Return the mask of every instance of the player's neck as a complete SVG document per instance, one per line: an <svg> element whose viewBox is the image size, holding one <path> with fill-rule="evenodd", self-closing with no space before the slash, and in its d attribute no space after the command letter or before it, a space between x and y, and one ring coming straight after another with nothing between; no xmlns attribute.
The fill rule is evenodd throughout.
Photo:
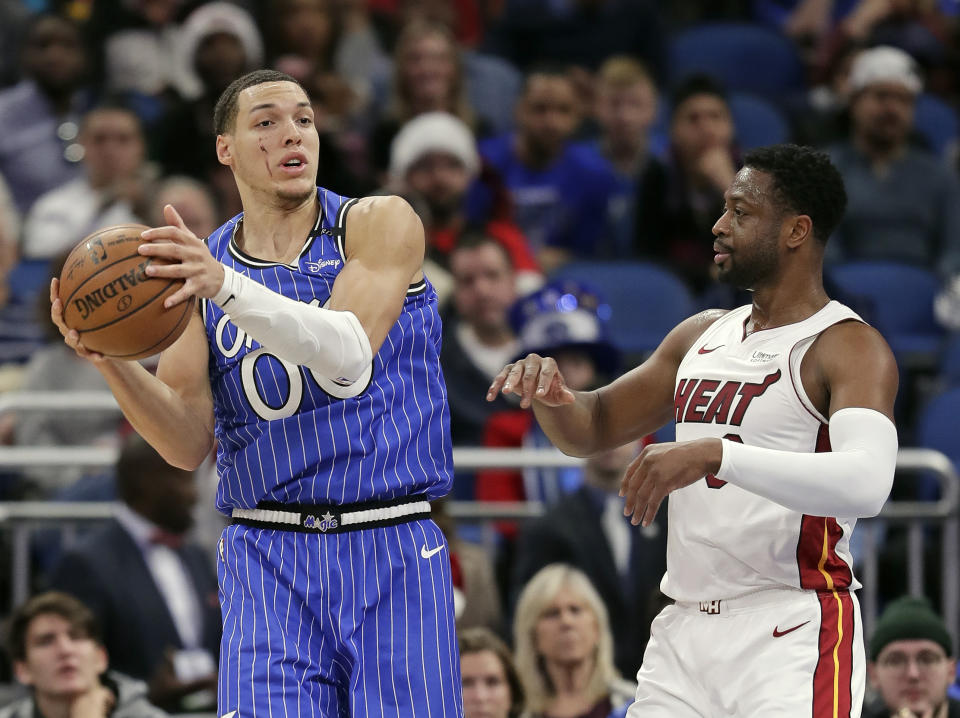
<svg viewBox="0 0 960 718"><path fill-rule="evenodd" d="M750 321L747 327L748 333L761 330L774 328L802 321L819 311L828 303L829 299L820 281L797 284L780 281L775 286L759 288L754 291Z"/></svg>
<svg viewBox="0 0 960 718"><path fill-rule="evenodd" d="M244 203L245 210L242 222L236 237L237 244L243 252L255 258L273 262L287 263L297 256L316 222L318 209L316 195L312 195L297 206L292 207L260 203Z"/></svg>

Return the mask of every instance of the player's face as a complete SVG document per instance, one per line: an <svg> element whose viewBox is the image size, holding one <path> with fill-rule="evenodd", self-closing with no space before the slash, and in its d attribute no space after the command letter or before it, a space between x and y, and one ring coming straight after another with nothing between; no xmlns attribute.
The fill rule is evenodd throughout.
<svg viewBox="0 0 960 718"><path fill-rule="evenodd" d="M548 662L561 663L578 663L593 656L599 643L599 625L591 607L580 595L568 586L563 586L541 615L535 629L535 645L538 653Z"/></svg>
<svg viewBox="0 0 960 718"><path fill-rule="evenodd" d="M62 698L87 692L95 686L99 675L107 669L106 651L65 618L57 614L40 614L29 623L26 638L26 659L15 664L18 679L41 694Z"/></svg>
<svg viewBox="0 0 960 718"><path fill-rule="evenodd" d="M954 681L956 670L956 661L947 657L941 646L931 640L904 640L891 642L877 656L877 661L869 666L871 679L881 695L887 707L894 712L906 707L915 715L928 715L945 701L947 688Z"/></svg>
<svg viewBox="0 0 960 718"><path fill-rule="evenodd" d="M511 702L510 686L503 666L497 655L493 651L486 650L461 655L461 668L464 718L508 718Z"/></svg>
<svg viewBox="0 0 960 718"><path fill-rule="evenodd" d="M536 154L551 157L559 153L566 141L572 136L580 119L579 102L576 96L573 83L568 78L552 75L534 75L528 81L526 90L518 105L518 126L531 150Z"/></svg>
<svg viewBox="0 0 960 718"><path fill-rule="evenodd" d="M724 197L725 202L723 213L713 227L715 258L719 279L743 289L753 290L776 279L780 263L780 235L783 222L772 195L771 178L768 174L746 167L740 170Z"/></svg>
<svg viewBox="0 0 960 718"><path fill-rule="evenodd" d="M267 82L243 90L238 97L238 111L233 132L218 137L218 151L222 162L233 168L238 184L275 197L285 203L298 204L312 197L315 192L319 157L319 138L314 122L314 112L307 94L294 82Z"/></svg>
<svg viewBox="0 0 960 718"><path fill-rule="evenodd" d="M476 247L461 249L454 252L450 260L450 269L455 281L454 301L458 316L479 331L501 331L507 324L507 314L516 297L514 273L503 249L492 243L485 243Z"/></svg>

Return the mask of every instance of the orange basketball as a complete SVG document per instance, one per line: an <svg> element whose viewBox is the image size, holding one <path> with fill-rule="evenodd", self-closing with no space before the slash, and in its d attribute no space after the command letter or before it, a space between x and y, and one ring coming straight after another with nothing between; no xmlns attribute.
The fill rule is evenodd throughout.
<svg viewBox="0 0 960 718"><path fill-rule="evenodd" d="M195 300L191 299L166 310L163 301L182 286L184 280L149 277L145 269L150 263L167 264L167 260L139 255L136 248L144 243L139 234L149 228L143 225L126 224L108 227L91 234L79 243L67 257L60 279L59 296L63 303L64 319L67 326L79 332L81 341L86 348L112 358L132 360L151 356L170 346L184 332L194 308Z"/></svg>

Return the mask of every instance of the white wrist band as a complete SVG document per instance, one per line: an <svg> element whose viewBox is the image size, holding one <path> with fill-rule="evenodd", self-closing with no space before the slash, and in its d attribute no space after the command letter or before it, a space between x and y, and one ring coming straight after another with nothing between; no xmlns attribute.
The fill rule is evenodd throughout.
<svg viewBox="0 0 960 718"><path fill-rule="evenodd" d="M774 450L723 440L721 466L716 477L796 511L810 515L853 518L874 516L880 511L892 487L898 448L896 427L887 417L875 410L863 408L846 408L838 411L830 418L829 428L832 451L822 453L805 453Z"/></svg>
<svg viewBox="0 0 960 718"><path fill-rule="evenodd" d="M367 334L357 317L351 311L337 311L309 305L281 295L229 267L224 266L224 280L220 289L211 300L227 313L233 323L279 357L298 365L304 366L334 380L350 383L356 381L364 372L372 360L372 349Z"/></svg>

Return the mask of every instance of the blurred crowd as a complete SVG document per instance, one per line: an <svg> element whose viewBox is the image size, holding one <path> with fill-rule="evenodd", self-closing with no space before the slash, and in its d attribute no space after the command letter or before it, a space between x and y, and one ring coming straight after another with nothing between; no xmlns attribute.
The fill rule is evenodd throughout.
<svg viewBox="0 0 960 718"><path fill-rule="evenodd" d="M549 447L531 413L502 395L487 403L486 388L503 365L532 351L555 357L571 389L594 389L640 362L664 335L663 325L701 308L738 306L751 297L715 281L711 230L746 149L790 141L825 148L844 177L849 200L844 220L828 245L826 289L884 332L902 366L898 416L901 444L936 447L960 463L960 442L941 418L960 410L960 9L955 0L329 0L0 0L0 392L105 390L101 375L67 349L49 324L46 287L68 251L92 230L116 223L162 224L162 206L171 203L199 237L241 211L235 183L214 152L213 108L222 89L247 70L268 66L295 76L312 98L321 140L319 184L343 195L400 194L418 211L427 233L426 274L439 293L445 321L442 359L455 446ZM651 621L664 600L657 587L665 565L665 518L641 530L625 521L617 491L624 470L645 442L671 440L672 428L659 433L587 461L583 468L458 471L453 499L542 502L547 514L533 521L497 523L484 532L435 510L451 544L467 706L491 701L490 716L617 716L639 665ZM115 470L36 467L0 475L0 499L120 500L118 518L64 549L56 534L34 537L35 590L57 589L24 614L6 677L28 675L31 621L46 615L56 631L91 640L85 651L104 650L121 681L87 700L101 708L146 699L170 711L210 707L217 646L216 596L211 553L220 524L210 513L211 469L190 476L168 467L116 417L90 413L0 415L0 443L18 446L113 446L122 450ZM881 604L905 591L906 536L889 526L880 571ZM894 498L936 499L937 483L921 474L898 480ZM0 559L0 607L9 614L8 595ZM929 571L931 596L940 589L936 571Z"/></svg>

